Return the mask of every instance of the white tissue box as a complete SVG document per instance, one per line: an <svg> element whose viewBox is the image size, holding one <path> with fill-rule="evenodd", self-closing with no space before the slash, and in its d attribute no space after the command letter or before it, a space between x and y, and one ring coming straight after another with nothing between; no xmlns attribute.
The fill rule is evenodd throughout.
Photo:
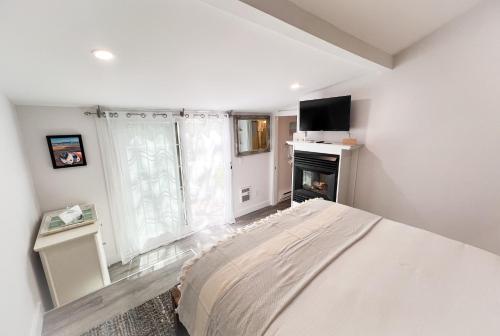
<svg viewBox="0 0 500 336"><path fill-rule="evenodd" d="M73 222L73 221L82 217L82 211L79 205L76 205L72 207L59 214L59 218L66 224Z"/></svg>

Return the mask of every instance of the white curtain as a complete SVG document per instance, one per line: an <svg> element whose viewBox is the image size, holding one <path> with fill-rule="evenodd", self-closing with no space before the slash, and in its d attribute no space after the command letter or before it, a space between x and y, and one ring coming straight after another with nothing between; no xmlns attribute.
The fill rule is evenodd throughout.
<svg viewBox="0 0 500 336"><path fill-rule="evenodd" d="M186 188L185 196L188 221L194 231L208 225L214 225L234 222L232 203L231 176L231 164L230 159L231 155L230 126L229 117L222 115L209 117L209 114L187 114L180 122L180 135L182 152L183 174Z"/></svg>
<svg viewBox="0 0 500 336"><path fill-rule="evenodd" d="M152 118L150 114L129 117L124 113L107 113L106 117L95 119L97 128L116 243L123 263L142 253L171 242L208 225L220 225L234 222L232 206L229 118L223 115L210 116L206 113L186 114L186 118L174 118L170 115L166 118Z"/></svg>
<svg viewBox="0 0 500 336"><path fill-rule="evenodd" d="M172 241L189 232L185 219L177 155L175 125L172 121L160 121L121 117L97 119L97 127L101 149L116 241L121 258L123 263L130 261L134 256Z"/></svg>

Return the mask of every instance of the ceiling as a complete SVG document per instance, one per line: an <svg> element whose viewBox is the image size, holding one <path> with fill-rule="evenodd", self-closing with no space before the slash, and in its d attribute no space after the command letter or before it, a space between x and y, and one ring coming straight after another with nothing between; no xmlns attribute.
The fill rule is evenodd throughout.
<svg viewBox="0 0 500 336"><path fill-rule="evenodd" d="M369 44L391 54L395 54L411 45L471 8L478 4L482 0L289 0L308 12L332 24L347 33L351 34Z"/></svg>
<svg viewBox="0 0 500 336"><path fill-rule="evenodd" d="M232 109L240 111L271 111L294 103L305 93L362 75L371 70L344 57L339 57L295 40L197 0L91 0L79 1L57 0L0 0L0 92L5 94L16 104L49 105L93 105L98 104L128 107L134 106L149 107L213 109ZM117 57L111 62L98 61L90 53L96 48L110 49ZM296 91L290 90L290 85L298 80L304 87Z"/></svg>

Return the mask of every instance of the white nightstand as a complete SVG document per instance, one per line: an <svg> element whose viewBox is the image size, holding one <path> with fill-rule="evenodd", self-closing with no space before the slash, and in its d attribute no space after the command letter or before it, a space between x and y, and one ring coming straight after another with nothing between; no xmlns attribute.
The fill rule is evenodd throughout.
<svg viewBox="0 0 500 336"><path fill-rule="evenodd" d="M100 222L98 219L93 223L48 235L40 235L40 230L33 250L39 253L45 273L53 303L55 307L60 306L97 290L109 284L110 280L100 230ZM52 211L43 215L52 215L58 211Z"/></svg>

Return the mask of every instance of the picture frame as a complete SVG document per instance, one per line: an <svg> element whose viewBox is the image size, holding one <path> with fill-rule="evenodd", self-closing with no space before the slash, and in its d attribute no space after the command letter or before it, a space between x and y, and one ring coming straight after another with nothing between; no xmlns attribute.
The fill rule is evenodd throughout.
<svg viewBox="0 0 500 336"><path fill-rule="evenodd" d="M71 135L50 135L46 136L47 142L52 163L53 169L57 169L75 167L87 165L81 134L73 134Z"/></svg>

